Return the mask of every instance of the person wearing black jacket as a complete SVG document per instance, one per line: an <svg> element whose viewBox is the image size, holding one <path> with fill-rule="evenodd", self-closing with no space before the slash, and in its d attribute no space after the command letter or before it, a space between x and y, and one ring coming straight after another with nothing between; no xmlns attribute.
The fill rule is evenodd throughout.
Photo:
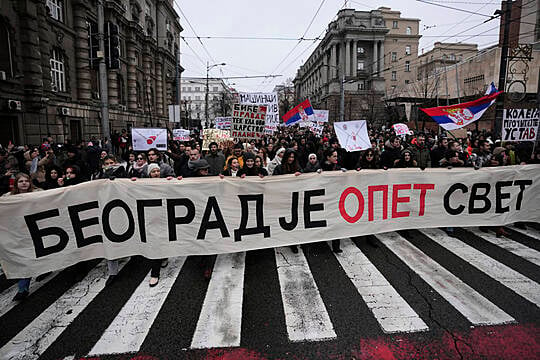
<svg viewBox="0 0 540 360"><path fill-rule="evenodd" d="M58 180L62 177L62 172L60 168L56 166L51 166L46 169L45 182L42 183L41 186L44 190L54 189L60 187Z"/></svg>
<svg viewBox="0 0 540 360"><path fill-rule="evenodd" d="M265 172L263 168L257 167L255 165L255 158L254 154L250 153L245 153L244 156L244 165L239 171L237 175L243 178L247 176L257 176L261 177L261 178L265 176Z"/></svg>
<svg viewBox="0 0 540 360"><path fill-rule="evenodd" d="M322 171L337 171L341 169L338 165L338 153L334 148L330 148L324 151L324 161L322 164ZM342 251L340 247L340 239L335 239L337 240L332 240L332 251L335 253L341 253Z"/></svg>
<svg viewBox="0 0 540 360"><path fill-rule="evenodd" d="M385 170L394 166L395 161L401 159L401 148L400 139L396 136L392 136L385 144L384 151L383 151L380 159L381 165Z"/></svg>

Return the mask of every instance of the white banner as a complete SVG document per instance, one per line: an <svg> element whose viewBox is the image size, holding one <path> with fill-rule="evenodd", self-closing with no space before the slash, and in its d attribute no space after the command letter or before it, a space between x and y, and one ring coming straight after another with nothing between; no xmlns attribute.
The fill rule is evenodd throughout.
<svg viewBox="0 0 540 360"><path fill-rule="evenodd" d="M240 104L255 105L267 105L267 112L265 125L265 133L272 134L277 128L280 122L279 115L279 104L277 92L267 93L253 93L239 92L239 100Z"/></svg>
<svg viewBox="0 0 540 360"><path fill-rule="evenodd" d="M112 259L136 255L154 258L227 253L329 240L406 229L458 226L501 225L522 221L540 221L540 165L526 165L475 169L468 168L440 169L402 169L329 172L259 178L212 177L177 180L155 179L139 179L134 182L127 179L97 180L69 187L0 198L0 262L8 278L24 278L67 267L81 261L97 258Z"/></svg>
<svg viewBox="0 0 540 360"><path fill-rule="evenodd" d="M248 141L253 139L257 140L262 138L264 136L265 128L265 123L267 107L263 105L251 105L233 104L232 114L233 114L230 134L232 138L242 141Z"/></svg>
<svg viewBox="0 0 540 360"><path fill-rule="evenodd" d="M406 124L401 123L397 123L391 126L394 130L396 135L399 136L403 135L407 135L411 134L411 132Z"/></svg>
<svg viewBox="0 0 540 360"><path fill-rule="evenodd" d="M320 110L314 109L313 111L314 113L310 118L311 121L316 122L322 123L323 122L328 122L329 116L329 110Z"/></svg>
<svg viewBox="0 0 540 360"><path fill-rule="evenodd" d="M134 151L146 151L152 148L156 148L161 151L167 151L167 129L155 128L132 128L132 143Z"/></svg>
<svg viewBox="0 0 540 360"><path fill-rule="evenodd" d="M190 130L182 129L174 129L172 130L173 134L173 140L180 141L191 141L190 132Z"/></svg>
<svg viewBox="0 0 540 360"><path fill-rule="evenodd" d="M531 109L504 109L502 133L502 141L536 141L538 135L540 116L540 112L538 108Z"/></svg>
<svg viewBox="0 0 540 360"><path fill-rule="evenodd" d="M371 143L369 137L367 129L367 122L364 120L355 120L357 121L337 122L334 123L334 128L341 147L350 152L365 150L371 147Z"/></svg>
<svg viewBox="0 0 540 360"><path fill-rule="evenodd" d="M230 130L232 121L232 117L216 117L215 120L215 128L218 129L226 130Z"/></svg>

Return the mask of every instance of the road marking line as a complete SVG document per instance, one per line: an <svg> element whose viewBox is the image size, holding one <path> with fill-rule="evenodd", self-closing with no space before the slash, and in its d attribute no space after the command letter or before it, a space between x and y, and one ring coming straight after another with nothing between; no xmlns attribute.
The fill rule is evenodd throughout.
<svg viewBox="0 0 540 360"><path fill-rule="evenodd" d="M12 286L0 294L0 317L4 315L17 305L20 303L18 302L12 301L12 299L18 291L18 287L17 283ZM58 275L59 271L55 271L46 278L41 281L35 281L35 278L32 278L30 285L29 291L29 295L33 294L57 275Z"/></svg>
<svg viewBox="0 0 540 360"><path fill-rule="evenodd" d="M186 259L185 257L177 257L169 261L169 265L161 271L159 283L156 287L151 287L147 284L150 277L150 271L148 274L137 288L95 345L94 345L88 356L99 355L138 352L169 293Z"/></svg>
<svg viewBox="0 0 540 360"><path fill-rule="evenodd" d="M473 324L492 325L513 322L513 318L454 275L398 234L394 232L375 235L384 245L396 255L412 270L416 273L429 285L436 291Z"/></svg>
<svg viewBox="0 0 540 360"><path fill-rule="evenodd" d="M530 248L516 241L506 238L498 238L492 233L485 233L475 228L465 228L465 230L469 231L481 238L512 253L540 267L540 252Z"/></svg>
<svg viewBox="0 0 540 360"><path fill-rule="evenodd" d="M88 305L104 288L108 273L106 261L102 261L96 267L91 270L83 280L75 284L60 297L19 333L0 349L0 359L19 360L23 360L38 359L46 350L62 333L70 324ZM127 259L121 259L119 265L120 270L127 263Z"/></svg>
<svg viewBox="0 0 540 360"><path fill-rule="evenodd" d="M470 264L526 299L540 307L540 285L534 281L530 279L509 267L493 259L484 253L457 239L450 237L440 229L425 229L420 231L429 237L434 241L463 259ZM481 231L472 231L476 235L481 236L475 232Z"/></svg>
<svg viewBox="0 0 540 360"><path fill-rule="evenodd" d="M535 239L536 240L540 240L540 231L537 230L529 226L527 226L527 229L522 229L518 228L513 225L511 226L506 226L509 228L517 232L527 236Z"/></svg>
<svg viewBox="0 0 540 360"><path fill-rule="evenodd" d="M379 323L382 329L386 333L426 331L430 329L379 271L369 260L359 248L349 239L342 239L341 244L342 254L334 254L349 278Z"/></svg>
<svg viewBox="0 0 540 360"><path fill-rule="evenodd" d="M293 342L322 340L337 338L331 321L310 270L306 259L300 248L298 254L294 254L288 247L275 248L276 262L287 329L289 340Z"/></svg>
<svg viewBox="0 0 540 360"><path fill-rule="evenodd" d="M213 269L211 278L190 348L202 348L225 347L240 346L242 313L244 279L245 261L245 252L225 254L218 255Z"/></svg>

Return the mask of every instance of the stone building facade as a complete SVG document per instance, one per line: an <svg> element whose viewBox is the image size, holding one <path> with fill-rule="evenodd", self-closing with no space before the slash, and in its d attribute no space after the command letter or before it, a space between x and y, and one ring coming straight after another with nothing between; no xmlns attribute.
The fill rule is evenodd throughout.
<svg viewBox="0 0 540 360"><path fill-rule="evenodd" d="M386 96L390 95L396 90L399 85L406 84L415 81L415 74L414 67L418 58L419 35L419 27L420 19L410 18L402 18L400 12L386 7L380 7L379 10L382 14L386 26L389 30L385 37L384 44L385 52L384 56L385 60L384 79L385 77L385 92Z"/></svg>
<svg viewBox="0 0 540 360"><path fill-rule="evenodd" d="M323 39L304 64L300 67L294 80L296 101L300 101L308 97L315 109L329 109L329 121L339 121L341 90L342 82L344 89L345 107L344 120L364 119L373 120L383 116L381 99L385 90L385 80L382 75L385 64L385 36L389 31L385 25L383 15L380 10L365 11L356 11L352 9L344 9L338 12L336 20L331 22Z"/></svg>
<svg viewBox="0 0 540 360"><path fill-rule="evenodd" d="M97 24L97 0L5 0L0 2L0 120L5 131L0 133L0 143L4 144L11 140L17 143L37 144L49 133L58 143L68 139L72 142L102 137L101 130L98 71L90 65L89 37L91 28ZM168 105L176 103L176 70L181 69L177 64L181 27L172 0L98 0L103 2L105 10L105 21L118 25L120 40L120 68L116 70L108 69L109 116L111 132L134 126L167 127Z"/></svg>

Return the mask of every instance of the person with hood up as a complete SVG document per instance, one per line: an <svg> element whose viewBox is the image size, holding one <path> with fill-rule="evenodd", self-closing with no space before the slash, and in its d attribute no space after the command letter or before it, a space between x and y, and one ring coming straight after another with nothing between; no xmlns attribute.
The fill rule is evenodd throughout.
<svg viewBox="0 0 540 360"><path fill-rule="evenodd" d="M72 165L67 167L64 172L64 176L60 178L59 177L58 183L61 187L65 187L79 184L85 181L82 177L80 168L76 165Z"/></svg>
<svg viewBox="0 0 540 360"><path fill-rule="evenodd" d="M254 154L250 152L246 152L244 155L244 165L240 171L239 171L237 176L244 178L247 176L258 176L262 178L265 176L265 172L263 172L264 169L255 166L255 156Z"/></svg>
<svg viewBox="0 0 540 360"><path fill-rule="evenodd" d="M280 166L285 152L286 151L285 148L281 148L277 150L275 156L272 161L268 164L268 173L271 175L273 175L275 169L279 164Z"/></svg>
<svg viewBox="0 0 540 360"><path fill-rule="evenodd" d="M407 168L418 167L417 164L416 160L413 159L413 157L412 152L408 149L406 149L402 151L400 159L395 160L394 163L394 168Z"/></svg>
<svg viewBox="0 0 540 360"><path fill-rule="evenodd" d="M304 169L304 173L316 172L320 170L322 168L321 167L316 154L312 153L308 155L308 163L307 161L306 166Z"/></svg>
<svg viewBox="0 0 540 360"><path fill-rule="evenodd" d="M60 187L58 179L59 180L62 176L62 172L60 168L56 166L51 166L46 169L45 182L41 184L41 187L45 190L54 189Z"/></svg>
<svg viewBox="0 0 540 360"><path fill-rule="evenodd" d="M402 150L399 137L393 136L388 140L386 141L385 146L380 159L381 165L385 170L394 167L395 161L401 159L401 150Z"/></svg>

